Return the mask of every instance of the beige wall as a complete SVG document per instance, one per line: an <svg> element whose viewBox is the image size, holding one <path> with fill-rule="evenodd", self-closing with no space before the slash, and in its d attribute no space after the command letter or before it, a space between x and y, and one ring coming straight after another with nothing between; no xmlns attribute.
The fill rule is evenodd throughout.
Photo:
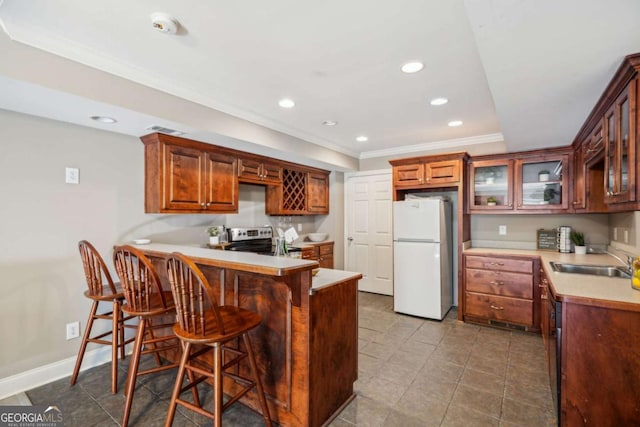
<svg viewBox="0 0 640 427"><path fill-rule="evenodd" d="M640 255L640 211L635 211L633 212L610 214L610 230L609 228L611 243L613 249L619 249L628 253L636 256ZM624 232L628 231L628 242L625 242L624 237ZM617 229L617 235L614 235L614 229Z"/></svg>
<svg viewBox="0 0 640 427"><path fill-rule="evenodd" d="M471 234L473 246L482 247L492 247L536 249L536 229L551 229L563 225L571 226L574 230L584 232L587 244L608 244L609 226L608 214L585 214L583 215L471 215ZM499 225L507 225L507 236L499 235Z"/></svg>
<svg viewBox="0 0 640 427"><path fill-rule="evenodd" d="M243 185L240 192L240 215L166 215L144 214L143 209L143 144L136 138L0 110L0 181L4 200L0 225L0 268L2 284L0 335L3 340L0 356L0 379L74 356L80 343L79 339L67 341L65 337L65 323L80 320L83 331L90 304L82 294L86 287L76 244L81 239L91 240L111 266L112 245L139 237L148 237L156 241L179 243L204 243L208 240L204 230L210 224L225 224L229 226L277 225L278 217L264 216L264 188L257 186ZM292 224L302 224L304 234L322 228L334 237L341 236L342 216L342 174L331 173L331 212L329 216L292 217ZM80 168L80 185L64 184L65 167Z"/></svg>

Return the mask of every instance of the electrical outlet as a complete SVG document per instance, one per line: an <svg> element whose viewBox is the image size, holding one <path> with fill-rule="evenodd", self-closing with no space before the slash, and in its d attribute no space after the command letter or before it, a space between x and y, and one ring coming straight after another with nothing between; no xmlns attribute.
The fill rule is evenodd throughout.
<svg viewBox="0 0 640 427"><path fill-rule="evenodd" d="M66 324L66 339L69 340L79 337L79 321L77 321Z"/></svg>
<svg viewBox="0 0 640 427"><path fill-rule="evenodd" d="M615 227L613 229L613 240L616 241L618 240L618 229L619 228Z"/></svg>
<svg viewBox="0 0 640 427"><path fill-rule="evenodd" d="M299 223L297 225L297 231L300 232L302 231L302 225L303 224Z"/></svg>
<svg viewBox="0 0 640 427"><path fill-rule="evenodd" d="M499 235L507 235L507 226L505 225L499 225Z"/></svg>
<svg viewBox="0 0 640 427"><path fill-rule="evenodd" d="M624 229L623 234L623 240L625 244L628 244L629 242L629 231L628 229Z"/></svg>
<svg viewBox="0 0 640 427"><path fill-rule="evenodd" d="M65 176L65 182L71 184L79 184L79 170L80 169L76 168L67 167L65 171L66 175Z"/></svg>

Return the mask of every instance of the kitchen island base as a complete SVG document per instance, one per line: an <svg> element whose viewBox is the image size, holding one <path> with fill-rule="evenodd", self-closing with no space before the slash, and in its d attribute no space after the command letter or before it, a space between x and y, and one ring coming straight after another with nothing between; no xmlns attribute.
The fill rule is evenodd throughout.
<svg viewBox="0 0 640 427"><path fill-rule="evenodd" d="M289 262L295 267L271 268L265 265L252 266L216 259L199 258L200 252L189 255L196 263L212 286L220 304L237 306L259 313L263 322L250 334L272 419L282 426L320 426L328 424L354 397L353 385L357 377L358 332L357 301L357 282L362 276L358 273L322 269L312 280L312 270L318 263L299 260ZM155 265L161 277L165 276L165 260L170 250L159 252L150 247L145 251ZM260 413L260 406L255 392L249 392L240 401ZM224 390L232 394L240 387L231 378L225 378ZM240 374L248 374L248 364L240 363ZM256 256L266 264L276 257Z"/></svg>

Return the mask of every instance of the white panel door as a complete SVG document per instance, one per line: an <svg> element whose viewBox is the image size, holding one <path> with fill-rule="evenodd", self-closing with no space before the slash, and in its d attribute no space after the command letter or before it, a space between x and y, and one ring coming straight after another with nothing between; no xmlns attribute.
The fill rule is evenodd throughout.
<svg viewBox="0 0 640 427"><path fill-rule="evenodd" d="M393 252L392 229L392 181L391 172L384 171L375 173L355 174L347 177L346 194L346 216L345 220L346 230L346 270L361 272L364 276L359 282L359 290L389 295L393 295Z"/></svg>

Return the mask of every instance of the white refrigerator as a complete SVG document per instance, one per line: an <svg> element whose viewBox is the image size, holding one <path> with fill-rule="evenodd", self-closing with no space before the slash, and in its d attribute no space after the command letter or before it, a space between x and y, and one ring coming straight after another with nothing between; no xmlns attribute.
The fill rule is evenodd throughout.
<svg viewBox="0 0 640 427"><path fill-rule="evenodd" d="M451 203L447 200L440 197L410 199L393 203L394 276L394 311L420 317L442 320L452 306L453 299L452 278Z"/></svg>

